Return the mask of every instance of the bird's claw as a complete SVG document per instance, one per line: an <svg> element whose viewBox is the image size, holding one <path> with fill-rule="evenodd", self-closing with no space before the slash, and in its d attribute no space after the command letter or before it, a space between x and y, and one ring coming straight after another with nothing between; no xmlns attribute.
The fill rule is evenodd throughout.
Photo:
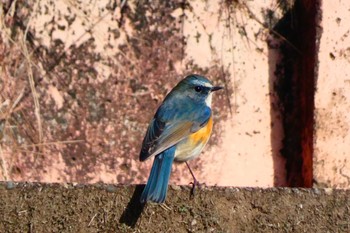
<svg viewBox="0 0 350 233"><path fill-rule="evenodd" d="M191 186L192 184L191 193L190 191L190 196L193 197L195 196L196 186L200 189L203 187L201 186L206 186L206 184L204 183L200 183L196 180L193 180L195 181L189 183Z"/></svg>
<svg viewBox="0 0 350 233"><path fill-rule="evenodd" d="M195 189L197 184L198 186L198 182L196 181L192 182L190 182L190 186L191 184L192 186L190 194L191 197L194 197L195 193Z"/></svg>

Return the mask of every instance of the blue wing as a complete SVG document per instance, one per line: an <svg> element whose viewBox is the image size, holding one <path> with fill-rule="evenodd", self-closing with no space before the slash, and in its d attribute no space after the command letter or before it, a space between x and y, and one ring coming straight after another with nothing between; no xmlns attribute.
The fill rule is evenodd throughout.
<svg viewBox="0 0 350 233"><path fill-rule="evenodd" d="M184 104L167 104L167 102L163 102L149 125L147 132L142 145L140 156L140 160L143 161L150 157L156 155L173 146L186 137L202 128L208 121L211 115L211 110L208 106L204 105L193 107L190 103ZM177 107L181 105L181 108Z"/></svg>

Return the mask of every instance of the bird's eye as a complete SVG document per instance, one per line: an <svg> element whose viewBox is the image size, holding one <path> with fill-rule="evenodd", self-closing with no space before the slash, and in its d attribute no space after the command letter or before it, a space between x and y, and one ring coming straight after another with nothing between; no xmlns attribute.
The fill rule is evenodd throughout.
<svg viewBox="0 0 350 233"><path fill-rule="evenodd" d="M197 92L201 92L202 91L202 87L200 86L195 86L195 91Z"/></svg>

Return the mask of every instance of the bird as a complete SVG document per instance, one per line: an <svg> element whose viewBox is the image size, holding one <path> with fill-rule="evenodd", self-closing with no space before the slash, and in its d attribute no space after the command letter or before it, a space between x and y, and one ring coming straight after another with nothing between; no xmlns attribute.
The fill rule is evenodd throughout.
<svg viewBox="0 0 350 233"><path fill-rule="evenodd" d="M185 162L189 169L194 179L193 186L193 192L197 182L187 162L195 158L200 154L210 137L213 126L213 114L211 108L213 92L224 88L220 86L214 86L208 78L197 74L191 74L182 79L167 95L164 100L158 108L148 127L146 134L142 143L139 159L141 162L154 157L153 163L147 183L141 195L140 202L144 203L148 202L161 203L165 202L173 162Z"/></svg>

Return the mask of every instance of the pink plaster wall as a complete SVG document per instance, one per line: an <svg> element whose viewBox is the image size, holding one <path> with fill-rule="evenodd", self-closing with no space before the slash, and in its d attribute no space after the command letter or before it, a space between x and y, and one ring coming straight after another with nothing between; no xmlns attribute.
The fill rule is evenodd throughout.
<svg viewBox="0 0 350 233"><path fill-rule="evenodd" d="M315 186L325 187L350 188L350 137L349 133L350 117L349 113L350 107L349 103L350 95L350 39L349 35L350 5L350 1L342 1L323 1L322 6L322 35L320 43L319 60L319 71L317 79L317 89L315 97L315 113L316 120L315 131L314 172Z"/></svg>
<svg viewBox="0 0 350 233"><path fill-rule="evenodd" d="M62 62L74 59L62 67L58 62L50 72L40 70L44 80L38 84L39 100L43 102L41 115L50 115L51 120L43 120L44 137L40 153L44 155L37 160L37 155L29 151L21 153L4 146L4 169L9 172L4 179L25 180L48 182L93 182L120 183L126 182L145 183L152 161L141 163L137 160L140 145L148 123L163 97L184 75L194 72L206 75L216 83L226 87L226 91L217 94L214 100L214 136L200 158L190 162L199 180L209 185L246 186L270 187L276 185L285 185L284 160L278 153L282 137L277 113L272 109L271 86L271 70L268 65L270 52L267 45L268 30L262 26L266 9L274 10L276 18L283 17L275 0L246 3L209 1L190 1L184 10L181 4L155 11L128 1L123 11L119 5L112 11L106 9L110 1L101 1L86 5L64 1L59 4L48 1L38 1L28 12L28 30L34 37L34 46L41 46L53 51L66 52ZM171 183L187 184L192 180L184 164L175 164ZM94 109L92 104L106 106L105 117L93 122L86 118ZM176 48L170 43L182 42L176 36L184 37L181 59L177 61ZM139 33L146 28L150 34L160 32L168 39L158 40ZM149 62L156 59L172 62L174 69L162 68L168 64L155 65ZM131 94L128 84L134 77L139 86L149 90L136 89ZM97 73L80 72L80 66L86 62L86 67L90 67ZM112 102L95 103L97 99L111 95ZM143 43L141 55L131 52L137 45ZM73 57L81 51L86 53L85 58L78 61ZM39 68L49 66L44 59L38 58ZM67 91L77 90L77 100L71 98ZM90 85L96 93L86 101ZM59 143L63 141L81 139L81 143ZM61 77L67 72L71 72L72 81ZM90 40L92 46L73 52L73 48L86 47ZM161 11L172 18L166 23ZM130 113L134 107L145 114ZM274 122L275 134L271 134L271 122ZM36 125L35 113L29 121ZM54 142L54 148L46 146L46 142ZM83 73L88 75L87 82L81 77ZM57 116L67 123L57 123ZM59 57L61 52L57 52L51 59ZM74 112L78 112L81 119L77 120ZM57 42L64 43L59 47L54 47ZM124 80L116 84L113 79ZM150 53L149 57L141 57L146 53ZM31 99L27 98L28 104L33 103ZM24 11L17 5L18 12ZM150 39L153 47L148 48ZM122 105L123 100L129 105ZM143 11L141 16L137 9ZM65 112L68 105L71 109ZM19 173L11 173L15 169Z"/></svg>
<svg viewBox="0 0 350 233"><path fill-rule="evenodd" d="M261 1L246 5L257 19L250 19L248 10L242 5L234 4L229 7L214 1L204 3L199 2L190 2L192 11L186 11L186 19L184 23L184 34L187 39L186 54L185 61L193 58L195 63L203 67L208 66L217 59L224 69L229 71L230 75L220 79L226 78L233 91L232 95L228 96L232 111L224 122L217 123L222 125L221 143L208 147L200 158L203 162L203 169L195 172L199 174L199 179L210 185L241 186L253 186L270 187L276 185L285 185L284 172L284 160L278 152L282 138L282 132L271 135L271 122L275 122L274 127L279 128L278 113L272 114L271 104L270 82L269 51L266 40L269 33L259 22L264 20L261 13L263 9L276 7L275 1ZM202 34L200 39L195 38L198 33ZM242 35L242 30L246 30L246 35ZM219 107L214 105L214 112ZM185 179L180 183L186 183ZM196 160L190 163L195 164ZM228 104L224 102L220 104Z"/></svg>

